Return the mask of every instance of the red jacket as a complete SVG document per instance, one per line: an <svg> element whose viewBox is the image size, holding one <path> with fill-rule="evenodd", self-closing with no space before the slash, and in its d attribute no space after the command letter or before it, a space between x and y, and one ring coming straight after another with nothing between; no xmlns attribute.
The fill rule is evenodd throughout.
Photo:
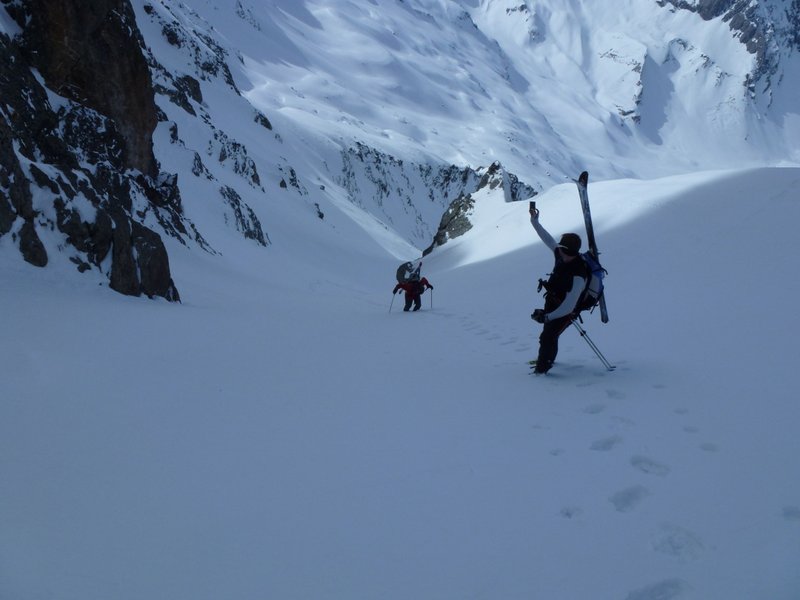
<svg viewBox="0 0 800 600"><path fill-rule="evenodd" d="M433 287L424 276L418 281L410 281L399 283L394 287L393 293L397 293L398 289L404 289L406 297L415 297L420 295L427 289L433 289Z"/></svg>

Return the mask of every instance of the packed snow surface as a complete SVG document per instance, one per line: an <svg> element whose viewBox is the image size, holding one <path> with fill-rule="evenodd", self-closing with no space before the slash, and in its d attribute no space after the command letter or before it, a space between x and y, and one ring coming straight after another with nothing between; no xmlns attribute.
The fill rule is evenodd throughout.
<svg viewBox="0 0 800 600"><path fill-rule="evenodd" d="M184 304L128 298L53 268L38 270L0 252L3 391L0 406L0 596L17 599L407 598L688 599L764 598L790 600L800 595L800 492L795 305L800 292L794 261L800 169L785 168L589 183L597 233L606 266L610 323L587 317L588 334L618 369L609 373L573 329L564 333L556 367L544 378L528 374L539 328L528 316L542 302L535 289L537 278L549 271L553 259L530 226L526 205L486 196L476 229L423 261L423 272L434 286L419 313L404 313L391 293L397 261L367 238L333 268L329 249L290 237L264 251L243 240L221 257L171 247L172 265ZM569 181L538 197L542 223L553 233L583 230L575 186Z"/></svg>

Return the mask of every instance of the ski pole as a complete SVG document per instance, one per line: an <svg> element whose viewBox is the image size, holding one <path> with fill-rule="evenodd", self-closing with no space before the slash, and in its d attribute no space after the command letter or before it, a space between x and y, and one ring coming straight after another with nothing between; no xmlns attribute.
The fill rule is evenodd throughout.
<svg viewBox="0 0 800 600"><path fill-rule="evenodd" d="M395 293L393 293L392 296L392 298L389 309L389 313L391 313L392 308L395 297Z"/></svg>
<svg viewBox="0 0 800 600"><path fill-rule="evenodd" d="M575 326L579 332L581 336L587 343L601 361L608 371L613 371L616 367L609 362L600 351L596 345L591 339L588 335L586 331L580 326L576 320L572 320L571 324Z"/></svg>
<svg viewBox="0 0 800 600"><path fill-rule="evenodd" d="M431 296L431 310L433 310L433 288L430 288Z"/></svg>

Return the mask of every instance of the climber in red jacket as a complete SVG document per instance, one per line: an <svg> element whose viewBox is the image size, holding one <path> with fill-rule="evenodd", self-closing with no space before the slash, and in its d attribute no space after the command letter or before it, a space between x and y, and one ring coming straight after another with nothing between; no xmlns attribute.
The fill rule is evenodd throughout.
<svg viewBox="0 0 800 600"><path fill-rule="evenodd" d="M433 290L433 287L425 277L420 278L419 274L415 273L408 281L397 283L393 291L393 295L397 293L401 290L405 291L405 302L404 311L410 311L413 302L414 306L413 311L418 311L421 307L421 296L427 288Z"/></svg>

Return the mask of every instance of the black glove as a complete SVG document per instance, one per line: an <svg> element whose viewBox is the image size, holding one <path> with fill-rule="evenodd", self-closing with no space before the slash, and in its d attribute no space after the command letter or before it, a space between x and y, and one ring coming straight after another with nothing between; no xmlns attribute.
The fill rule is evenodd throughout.
<svg viewBox="0 0 800 600"><path fill-rule="evenodd" d="M535 309L531 316L532 319L537 322L542 324L546 323L546 312L542 309Z"/></svg>
<svg viewBox="0 0 800 600"><path fill-rule="evenodd" d="M430 285L428 286L430 290L431 288L431 290L434 289L434 286Z"/></svg>

